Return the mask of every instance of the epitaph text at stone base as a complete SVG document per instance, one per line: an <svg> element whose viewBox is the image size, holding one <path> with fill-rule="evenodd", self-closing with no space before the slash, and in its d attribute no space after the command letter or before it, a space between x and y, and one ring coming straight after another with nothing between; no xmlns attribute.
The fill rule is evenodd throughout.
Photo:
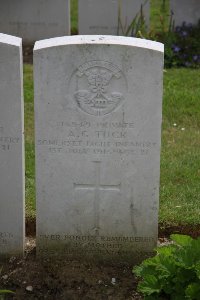
<svg viewBox="0 0 200 300"><path fill-rule="evenodd" d="M37 42L34 51L35 105L36 146L37 221L37 255L52 255L62 257L124 262L136 262L150 254L157 242L159 187L160 151L163 58L163 45L152 41L121 37L101 36L79 36L60 38Z"/></svg>
<svg viewBox="0 0 200 300"><path fill-rule="evenodd" d="M24 211L24 145L23 136L24 132L23 125L23 92L22 83L23 79L22 56L22 40L16 37L0 34L0 179L0 258L8 257L12 255L23 255L25 228L24 224L25 220Z"/></svg>

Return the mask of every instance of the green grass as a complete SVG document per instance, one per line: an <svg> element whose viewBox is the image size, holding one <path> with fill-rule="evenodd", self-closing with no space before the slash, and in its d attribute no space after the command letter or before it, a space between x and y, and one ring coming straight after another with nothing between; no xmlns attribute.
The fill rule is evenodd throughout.
<svg viewBox="0 0 200 300"><path fill-rule="evenodd" d="M161 166L160 206L160 221L166 224L200 224L200 170L200 70L177 69L167 70L165 75L164 86L163 117L162 145ZM172 125L177 123L177 126Z"/></svg>
<svg viewBox="0 0 200 300"><path fill-rule="evenodd" d="M72 34L77 34L78 30L78 0L71 0L71 30Z"/></svg>
<svg viewBox="0 0 200 300"><path fill-rule="evenodd" d="M161 159L161 174L160 197L160 222L170 225L191 224L200 224L200 206L199 202L200 198L200 71L188 69L171 69L164 72L164 89L163 112L162 148ZM35 217L35 212L34 149L34 132L33 128L34 124L33 115L33 92L32 69L32 65L25 65L24 71L25 91L25 128L26 150L26 215L29 217ZM176 122L177 126L173 126Z"/></svg>
<svg viewBox="0 0 200 300"><path fill-rule="evenodd" d="M26 153L25 151L26 169L26 173L25 171L26 177L26 213L27 217L35 217L35 170L34 139L34 116L33 93L33 70L32 65L24 65L24 88L25 108L24 106L25 114L25 145Z"/></svg>
<svg viewBox="0 0 200 300"><path fill-rule="evenodd" d="M170 13L169 6L169 0L165 0L164 2L161 0L150 0L150 17L151 31L158 32L165 30L168 28L169 18Z"/></svg>

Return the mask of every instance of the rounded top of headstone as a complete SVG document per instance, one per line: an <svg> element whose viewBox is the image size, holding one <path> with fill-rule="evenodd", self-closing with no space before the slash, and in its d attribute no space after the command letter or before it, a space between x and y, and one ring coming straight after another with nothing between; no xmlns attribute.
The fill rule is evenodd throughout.
<svg viewBox="0 0 200 300"><path fill-rule="evenodd" d="M0 43L7 44L9 45L18 46L18 47L21 46L22 42L22 39L18 37L13 36L1 33L0 34Z"/></svg>
<svg viewBox="0 0 200 300"><path fill-rule="evenodd" d="M164 52L164 45L161 43L156 42L149 40L130 37L117 36L101 35L78 35L76 36L66 36L55 38L38 41L35 44L34 51L46 48L49 48L58 46L71 45L91 44L106 45L104 44L115 45L131 46L133 47L144 48L153 50L161 52Z"/></svg>

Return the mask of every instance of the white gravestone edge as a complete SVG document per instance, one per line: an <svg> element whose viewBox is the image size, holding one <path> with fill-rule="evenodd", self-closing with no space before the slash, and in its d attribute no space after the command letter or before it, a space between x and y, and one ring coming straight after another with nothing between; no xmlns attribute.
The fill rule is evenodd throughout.
<svg viewBox="0 0 200 300"><path fill-rule="evenodd" d="M22 44L22 39L18 37L13 36L1 33L0 34L0 43L7 44L20 47Z"/></svg>
<svg viewBox="0 0 200 300"><path fill-rule="evenodd" d="M54 38L38 41L35 43L34 50L35 51L45 48L49 48L59 46L71 45L80 44L78 45L85 44L105 44L118 45L131 46L135 47L148 49L158 51L163 53L164 51L164 46L162 43L156 42L149 40L129 37L102 35L79 35L77 36L66 36L62 37Z"/></svg>

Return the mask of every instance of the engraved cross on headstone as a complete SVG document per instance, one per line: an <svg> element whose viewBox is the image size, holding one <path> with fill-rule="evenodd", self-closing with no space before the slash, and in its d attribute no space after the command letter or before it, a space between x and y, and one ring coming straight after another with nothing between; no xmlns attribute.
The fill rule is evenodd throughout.
<svg viewBox="0 0 200 300"><path fill-rule="evenodd" d="M111 191L115 191L119 192L120 191L121 183L115 185L101 184L100 175L100 167L101 161L96 161L92 162L95 164L95 179L93 184L89 184L85 183L81 184L77 183L74 183L74 188L77 190L92 190L95 192L94 203L94 226L95 232L97 236L99 235L99 231L100 227L99 223L100 215L100 192L101 190L106 191L104 190Z"/></svg>

